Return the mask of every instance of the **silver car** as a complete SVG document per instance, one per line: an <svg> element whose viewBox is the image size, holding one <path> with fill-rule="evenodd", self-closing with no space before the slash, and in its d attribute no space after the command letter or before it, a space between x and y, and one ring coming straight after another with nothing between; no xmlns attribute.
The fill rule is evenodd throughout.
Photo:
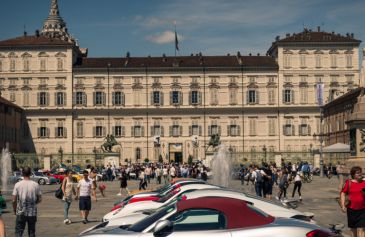
<svg viewBox="0 0 365 237"><path fill-rule="evenodd" d="M326 237L335 236L329 230L313 224L299 220L284 218L275 218L252 206L244 201L239 199L220 197L206 197L187 200L182 200L161 209L153 214L130 226L105 227L105 223L102 223L99 227L92 230L83 232L78 236L89 237L134 236L167 236L172 237L179 236L183 237L187 236L232 237L244 236L257 237L270 237L274 236L287 237L302 237L317 236Z"/></svg>
<svg viewBox="0 0 365 237"><path fill-rule="evenodd" d="M51 177L45 175L44 173L40 172L32 172L30 179L36 182L41 185L50 184L56 184L58 183L58 179ZM21 177L21 181L23 178L24 177Z"/></svg>

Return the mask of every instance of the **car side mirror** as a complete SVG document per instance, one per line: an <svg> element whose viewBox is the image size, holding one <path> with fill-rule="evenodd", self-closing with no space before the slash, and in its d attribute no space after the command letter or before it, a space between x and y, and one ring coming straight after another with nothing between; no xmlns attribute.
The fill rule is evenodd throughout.
<svg viewBox="0 0 365 237"><path fill-rule="evenodd" d="M154 236L161 236L165 233L169 233L172 232L173 228L173 223L171 221L167 220L159 220L155 225L153 232Z"/></svg>

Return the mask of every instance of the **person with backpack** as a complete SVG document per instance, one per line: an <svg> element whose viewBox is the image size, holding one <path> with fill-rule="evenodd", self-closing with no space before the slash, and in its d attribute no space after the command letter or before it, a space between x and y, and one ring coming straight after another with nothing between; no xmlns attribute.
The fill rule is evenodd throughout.
<svg viewBox="0 0 365 237"><path fill-rule="evenodd" d="M62 199L64 203L64 224L71 224L71 221L68 216L69 209L73 198L73 195L76 195L76 192L73 181L72 173L70 170L66 170L66 176L63 181L62 186L61 188L63 193L63 197Z"/></svg>
<svg viewBox="0 0 365 237"><path fill-rule="evenodd" d="M263 179L263 175L265 175L263 171L257 168L259 167L255 166L251 174L251 176L254 180L255 185L255 189L256 195L262 197L263 195L263 184L264 180Z"/></svg>
<svg viewBox="0 0 365 237"><path fill-rule="evenodd" d="M301 177L299 173L299 172L298 170L295 174L294 179L294 186L292 194L292 198L294 198L295 193L298 188L299 200L302 201L301 190L302 185L302 181Z"/></svg>

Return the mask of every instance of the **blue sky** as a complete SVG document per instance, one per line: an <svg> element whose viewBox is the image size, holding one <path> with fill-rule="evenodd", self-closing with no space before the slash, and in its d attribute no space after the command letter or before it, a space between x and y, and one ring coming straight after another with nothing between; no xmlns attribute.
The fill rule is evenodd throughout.
<svg viewBox="0 0 365 237"><path fill-rule="evenodd" d="M174 55L174 21L176 21L180 48L179 55L189 55L201 52L205 55L218 55L235 54L238 50L244 55L261 53L265 54L277 34L284 38L286 33L300 32L305 27L315 29L319 26L325 31L330 32L334 31L341 34L354 33L356 39L365 40L364 14L365 6L365 0L255 0L250 1L242 0L105 0L58 0L60 14L67 24L69 31L79 42L80 46L89 48L89 57L117 57L124 56L129 51L132 56L160 56L164 53L168 55ZM22 35L24 24L29 34L34 34L35 29L41 29L44 19L48 16L50 5L50 0L1 0L0 9L0 40L8 39Z"/></svg>

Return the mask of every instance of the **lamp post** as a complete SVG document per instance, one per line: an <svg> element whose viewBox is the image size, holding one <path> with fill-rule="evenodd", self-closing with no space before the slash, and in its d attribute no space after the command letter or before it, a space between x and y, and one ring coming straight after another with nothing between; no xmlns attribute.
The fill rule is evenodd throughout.
<svg viewBox="0 0 365 237"><path fill-rule="evenodd" d="M60 162L62 165L63 161L63 149L61 145L58 151L60 158Z"/></svg>
<svg viewBox="0 0 365 237"><path fill-rule="evenodd" d="M96 159L97 161L97 150L95 146L94 146L93 150L94 156L94 164L95 168L97 164Z"/></svg>
<svg viewBox="0 0 365 237"><path fill-rule="evenodd" d="M267 164L267 149L265 144L262 149L264 153L264 159Z"/></svg>
<svg viewBox="0 0 365 237"><path fill-rule="evenodd" d="M314 138L319 137L320 144L320 148L319 152L320 156L320 177L324 178L324 169L322 168L324 168L323 151L323 141L324 141L323 137L327 135L321 133L319 134L315 134L314 132L313 136Z"/></svg>

